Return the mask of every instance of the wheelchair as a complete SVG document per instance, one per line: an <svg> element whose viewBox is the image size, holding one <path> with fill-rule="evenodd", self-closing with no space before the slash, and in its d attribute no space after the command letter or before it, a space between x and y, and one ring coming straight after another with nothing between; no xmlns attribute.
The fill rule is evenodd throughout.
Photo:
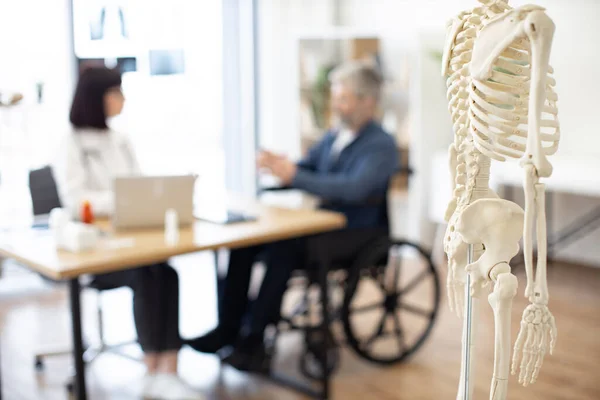
<svg viewBox="0 0 600 400"><path fill-rule="evenodd" d="M276 324L271 346L281 333L300 330L304 333L304 346L299 363L299 369L306 378L318 380L323 376L323 363L318 356L325 345L327 350L327 372L329 376L339 368L341 357L340 350L342 345L346 345L360 358L377 365L389 366L405 361L425 343L435 324L441 299L440 278L429 251L416 243L391 237L389 228L388 203L387 198L380 203L386 229L358 251L358 256L346 262L333 262L328 271L328 288L330 308L330 324L327 337L323 338L318 327L321 305L319 298L320 286L317 271L309 268L296 271L289 283L284 300L284 305L290 297L294 300L290 312L282 312L280 319Z"/></svg>

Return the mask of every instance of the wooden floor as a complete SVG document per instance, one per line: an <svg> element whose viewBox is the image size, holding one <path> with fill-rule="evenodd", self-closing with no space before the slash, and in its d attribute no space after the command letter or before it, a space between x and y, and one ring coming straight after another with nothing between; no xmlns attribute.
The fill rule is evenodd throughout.
<svg viewBox="0 0 600 400"><path fill-rule="evenodd" d="M0 306L2 391L7 400L67 399L63 384L71 372L70 357L59 357L48 361L45 372L37 374L32 364L35 351L53 345L69 346L70 335L66 293L63 288L47 285L36 276L20 270L10 269L0 282ZM556 265L549 273L552 312L556 318L559 335L555 355L546 357L538 382L527 388L520 387L513 377L510 382L509 395L510 400L600 399L600 269L562 265ZM423 400L455 399L460 367L461 321L449 312L444 294L441 312L433 333L423 348L404 364L385 368L369 364L348 351L343 351L343 364L335 379L333 399ZM221 369L214 357L184 349L181 353L181 375L194 386L206 393L209 399L258 399L291 400L305 397L226 367ZM211 328L215 321L214 276L210 255L200 254L177 259L175 263L180 275L182 290L181 307L183 316L180 328L184 336L192 336ZM87 370L91 399L135 399L139 381L144 372L140 364L111 355L103 355ZM477 335L475 399L488 399L493 356L493 317L486 301L482 306L480 330ZM103 295L108 342L114 342L135 338L131 313L130 292L126 288ZM277 366L289 373L295 373L298 337L290 335L281 341ZM84 332L95 332L95 294L84 295ZM515 301L512 331L515 340L521 313L527 303L523 297L524 275L519 271L519 295ZM442 283L446 274L442 271Z"/></svg>

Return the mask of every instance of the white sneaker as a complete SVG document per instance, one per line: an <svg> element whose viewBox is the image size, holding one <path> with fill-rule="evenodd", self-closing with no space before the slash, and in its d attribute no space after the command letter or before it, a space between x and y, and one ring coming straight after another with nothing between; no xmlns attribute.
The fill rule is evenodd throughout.
<svg viewBox="0 0 600 400"><path fill-rule="evenodd" d="M152 399L154 395L154 388L156 380L156 375L152 374L145 374L142 380L141 387L141 397L144 399Z"/></svg>
<svg viewBox="0 0 600 400"><path fill-rule="evenodd" d="M154 382L151 387L152 389L152 398L164 400L206 400L206 397L192 388L178 376L174 374L159 374L155 376Z"/></svg>

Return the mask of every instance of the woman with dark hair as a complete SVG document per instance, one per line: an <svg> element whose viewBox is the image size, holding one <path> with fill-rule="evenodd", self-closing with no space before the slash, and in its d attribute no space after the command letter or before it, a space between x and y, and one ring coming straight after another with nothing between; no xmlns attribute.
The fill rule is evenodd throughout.
<svg viewBox="0 0 600 400"><path fill-rule="evenodd" d="M62 203L74 216L78 215L84 201L89 203L95 216L110 216L114 206L112 185L115 177L121 175L140 175L141 170L131 144L126 136L109 128L106 121L122 112L124 102L119 71L101 67L92 67L82 72L74 96L70 113L70 120L73 128L59 148L60 152L53 169ZM179 284L177 272L166 262L153 265L147 265L132 269L94 276L92 285L99 289L110 289L127 286L133 290L133 310L138 340L143 351L147 370L142 389L144 397L171 399L203 399L201 395L189 388L177 375L178 352L182 345L182 340L179 334Z"/></svg>

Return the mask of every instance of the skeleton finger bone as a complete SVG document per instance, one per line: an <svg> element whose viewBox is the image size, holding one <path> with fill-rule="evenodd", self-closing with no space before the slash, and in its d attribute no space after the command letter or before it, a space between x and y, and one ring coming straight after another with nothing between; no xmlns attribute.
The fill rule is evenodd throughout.
<svg viewBox="0 0 600 400"><path fill-rule="evenodd" d="M550 313L548 322L550 333L550 344L549 351L552 356L556 344L557 336L557 329L554 316Z"/></svg>
<svg viewBox="0 0 600 400"><path fill-rule="evenodd" d="M526 339L523 348L522 353L522 357L520 369L519 382L525 386L527 385L526 379L527 369L528 366L532 357L533 352L532 348L534 339L534 327L532 323L528 323L526 326Z"/></svg>
<svg viewBox="0 0 600 400"><path fill-rule="evenodd" d="M531 377L534 370L534 366L538 355L537 350L537 345L540 331L540 325L534 323L529 330L531 331L531 341L527 347L528 355L528 361L525 365L522 372L523 378L522 382L526 387L531 381Z"/></svg>
<svg viewBox="0 0 600 400"><path fill-rule="evenodd" d="M525 337L527 325L526 321L522 321L519 333L516 341L514 346L513 359L511 371L511 375L515 375L517 370L517 366L519 362L522 348L525 340Z"/></svg>
<svg viewBox="0 0 600 400"><path fill-rule="evenodd" d="M531 383L534 383L537 379L540 370L543 363L543 360L546 353L546 347L548 331L547 329L541 329L538 336L538 340L536 342L538 352L536 362L534 368L534 370L532 374Z"/></svg>

